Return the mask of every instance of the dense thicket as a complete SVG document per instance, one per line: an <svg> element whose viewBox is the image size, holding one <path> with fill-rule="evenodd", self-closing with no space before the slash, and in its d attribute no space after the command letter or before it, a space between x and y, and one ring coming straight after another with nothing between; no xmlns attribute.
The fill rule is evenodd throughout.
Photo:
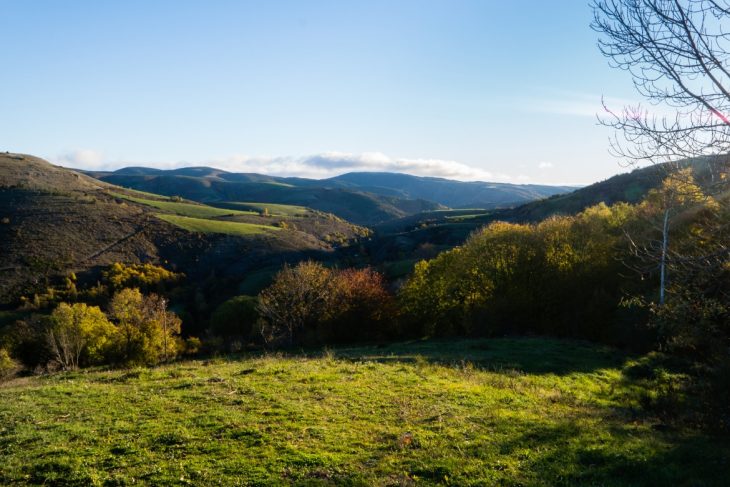
<svg viewBox="0 0 730 487"><path fill-rule="evenodd" d="M618 305L626 293L638 290L623 262L629 250L624 234L628 226L635 225L638 209L628 204L620 204L609 207L601 203L573 217L553 217L538 224L493 223L471 236L463 246L441 254L435 260L419 262L412 277L400 292L401 301L412 332L427 335L491 335L509 333L535 333L579 337L628 346L646 346L646 338L625 316L626 310Z"/></svg>

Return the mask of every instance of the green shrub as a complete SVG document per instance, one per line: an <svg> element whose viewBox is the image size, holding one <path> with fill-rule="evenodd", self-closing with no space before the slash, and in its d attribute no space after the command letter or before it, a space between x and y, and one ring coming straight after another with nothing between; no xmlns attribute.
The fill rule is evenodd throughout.
<svg viewBox="0 0 730 487"><path fill-rule="evenodd" d="M0 380L4 379L12 375L19 365L11 358L7 350L3 348L0 348Z"/></svg>
<svg viewBox="0 0 730 487"><path fill-rule="evenodd" d="M257 306L258 301L256 297L244 295L240 295L227 300L215 309L211 316L211 331L214 335L226 338L237 338L248 339L251 335L255 324L259 317Z"/></svg>
<svg viewBox="0 0 730 487"><path fill-rule="evenodd" d="M160 292L164 290L167 285L179 282L184 276L181 274L170 271L162 267L148 263L142 264L132 264L128 265L120 263L113 263L104 274L104 281L108 284L111 289L116 290L135 287L144 290L152 290Z"/></svg>
<svg viewBox="0 0 730 487"><path fill-rule="evenodd" d="M194 355L200 352L203 345L202 341L196 337L188 337L184 342L184 353L187 355Z"/></svg>

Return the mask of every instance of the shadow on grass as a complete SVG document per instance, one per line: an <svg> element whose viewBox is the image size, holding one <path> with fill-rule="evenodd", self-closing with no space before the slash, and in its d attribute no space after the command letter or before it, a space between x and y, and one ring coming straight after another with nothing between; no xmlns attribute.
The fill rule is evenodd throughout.
<svg viewBox="0 0 730 487"><path fill-rule="evenodd" d="M620 368L627 359L627 355L617 350L584 342L542 338L496 338L494 339L452 340L433 340L398 343L381 346L333 349L332 354L339 359L358 361L397 362L407 362L425 361L429 363L449 365L468 363L482 369L517 373L565 375L578 372L585 373L608 368Z"/></svg>
<svg viewBox="0 0 730 487"><path fill-rule="evenodd" d="M570 421L561 421L553 423L521 423L518 428L524 432L500 444L501 453L507 454L526 449L530 450L529 458L522 465L526 472L539 473L540 482L545 485L630 485L663 486L668 485L725 486L730 475L730 444L726 440L695 434L667 434L649 430L638 430L628 425L614 425L608 428L607 434L596 435L594 431ZM647 441L650 435L654 441Z"/></svg>

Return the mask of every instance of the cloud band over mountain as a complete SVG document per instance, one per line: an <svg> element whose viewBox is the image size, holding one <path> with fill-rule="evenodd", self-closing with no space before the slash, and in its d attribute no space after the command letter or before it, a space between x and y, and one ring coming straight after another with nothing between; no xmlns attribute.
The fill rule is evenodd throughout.
<svg viewBox="0 0 730 487"><path fill-rule="evenodd" d="M139 165L167 169L197 165L210 166L234 172L252 172L278 176L293 176L313 178L325 178L348 172L362 171L375 172L397 172L423 176L440 177L465 181L476 180L512 180L508 175L496 174L452 160L413 158L394 158L379 152L371 152L358 154L342 152L327 152L301 157L254 157L243 155L234 155L226 158L201 161L181 161L172 163L140 161L109 161L100 152L84 149L70 152L51 159L60 165L89 170L112 170L131 165Z"/></svg>

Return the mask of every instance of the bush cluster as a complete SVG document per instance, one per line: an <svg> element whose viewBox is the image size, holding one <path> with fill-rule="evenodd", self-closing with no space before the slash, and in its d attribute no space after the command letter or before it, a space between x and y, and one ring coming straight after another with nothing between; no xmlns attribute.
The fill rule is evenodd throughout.
<svg viewBox="0 0 730 487"><path fill-rule="evenodd" d="M330 269L316 262L305 262L293 267L286 266L275 278L273 284L259 295L257 309L260 315L259 330L264 341L270 345L293 346L371 340L378 340L395 336L394 319L396 312L391 294L386 289L383 276L371 269Z"/></svg>
<svg viewBox="0 0 730 487"><path fill-rule="evenodd" d="M60 302L49 315L34 315L17 323L9 334L3 337L4 346L28 367L45 367L71 370L87 366L104 364L151 365L174 358L186 349L186 343L180 339L181 321L176 314L168 310L166 300L157 294L144 295L136 288L125 288L112 295L106 314L100 307L81 302L73 303ZM16 364L9 356L6 348L0 348L0 376L16 368ZM190 347L199 348L200 343L190 342Z"/></svg>

